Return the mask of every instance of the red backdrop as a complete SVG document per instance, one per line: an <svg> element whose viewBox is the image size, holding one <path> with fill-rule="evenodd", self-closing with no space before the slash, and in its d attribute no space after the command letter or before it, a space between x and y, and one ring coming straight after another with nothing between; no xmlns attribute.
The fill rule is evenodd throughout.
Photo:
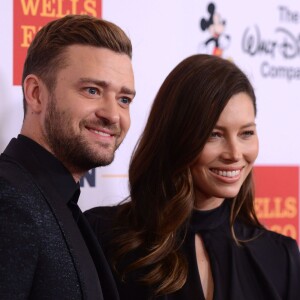
<svg viewBox="0 0 300 300"><path fill-rule="evenodd" d="M261 222L267 227L272 230L292 237L297 240L300 246L299 235L299 167L295 166L257 166L254 170L254 176L256 187L256 196L255 205L256 211Z"/></svg>

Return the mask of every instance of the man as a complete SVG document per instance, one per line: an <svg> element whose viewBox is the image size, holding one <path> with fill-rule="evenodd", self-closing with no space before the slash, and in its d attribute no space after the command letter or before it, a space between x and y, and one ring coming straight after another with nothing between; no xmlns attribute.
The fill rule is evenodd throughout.
<svg viewBox="0 0 300 300"><path fill-rule="evenodd" d="M101 249L77 204L79 193L79 181L81 176L92 168L106 165L112 162L115 151L125 137L130 125L129 106L135 94L131 57L132 48L130 40L120 28L110 22L87 16L70 15L49 23L39 31L29 47L23 73L24 119L20 135L11 141L0 158L0 299L109 299L118 299L118 294L110 271Z"/></svg>

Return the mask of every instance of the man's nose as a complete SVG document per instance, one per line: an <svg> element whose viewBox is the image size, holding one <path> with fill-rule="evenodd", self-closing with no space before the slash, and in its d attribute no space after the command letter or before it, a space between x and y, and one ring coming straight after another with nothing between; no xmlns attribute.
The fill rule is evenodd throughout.
<svg viewBox="0 0 300 300"><path fill-rule="evenodd" d="M99 107L96 112L96 116L107 123L108 124L114 124L118 123L120 119L119 110L119 106L116 98L112 95L107 95L105 98L101 99L99 106Z"/></svg>

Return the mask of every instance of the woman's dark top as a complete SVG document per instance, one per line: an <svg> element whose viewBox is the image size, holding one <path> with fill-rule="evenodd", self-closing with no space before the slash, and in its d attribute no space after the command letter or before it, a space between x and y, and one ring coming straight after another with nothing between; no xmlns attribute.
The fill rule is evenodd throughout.
<svg viewBox="0 0 300 300"><path fill-rule="evenodd" d="M163 300L205 300L203 293L197 263L195 249L195 233L200 234L209 255L214 284L214 300L277 300L281 299L290 300L300 300L300 258L299 249L295 240L277 233L247 225L238 220L235 225L235 233L238 238L243 240L254 239L238 246L232 238L229 224L230 202L225 200L221 206L209 211L200 211L194 210L186 238L183 244L182 249L188 260L188 278L183 288L174 293L156 298ZM99 207L91 209L85 213L96 233L109 259L108 245L111 241L112 235L111 230L113 217L117 214L118 206L113 207ZM131 276L124 284L114 273L116 279L121 299L134 300L154 299L151 295L151 290L140 283Z"/></svg>

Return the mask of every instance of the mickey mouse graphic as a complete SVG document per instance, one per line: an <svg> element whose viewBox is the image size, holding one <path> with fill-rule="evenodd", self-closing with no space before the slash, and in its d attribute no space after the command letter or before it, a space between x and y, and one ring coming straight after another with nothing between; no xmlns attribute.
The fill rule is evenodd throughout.
<svg viewBox="0 0 300 300"><path fill-rule="evenodd" d="M202 18L200 24L201 29L204 31L208 30L208 31L211 36L209 39L204 42L204 47L208 50L209 46L213 46L213 49L211 50L211 54L222 57L223 51L226 48L230 41L230 36L225 34L224 34L226 22L221 18L220 14L216 12L216 7L214 3L210 3L207 8L208 14L209 12L209 17L208 19Z"/></svg>

